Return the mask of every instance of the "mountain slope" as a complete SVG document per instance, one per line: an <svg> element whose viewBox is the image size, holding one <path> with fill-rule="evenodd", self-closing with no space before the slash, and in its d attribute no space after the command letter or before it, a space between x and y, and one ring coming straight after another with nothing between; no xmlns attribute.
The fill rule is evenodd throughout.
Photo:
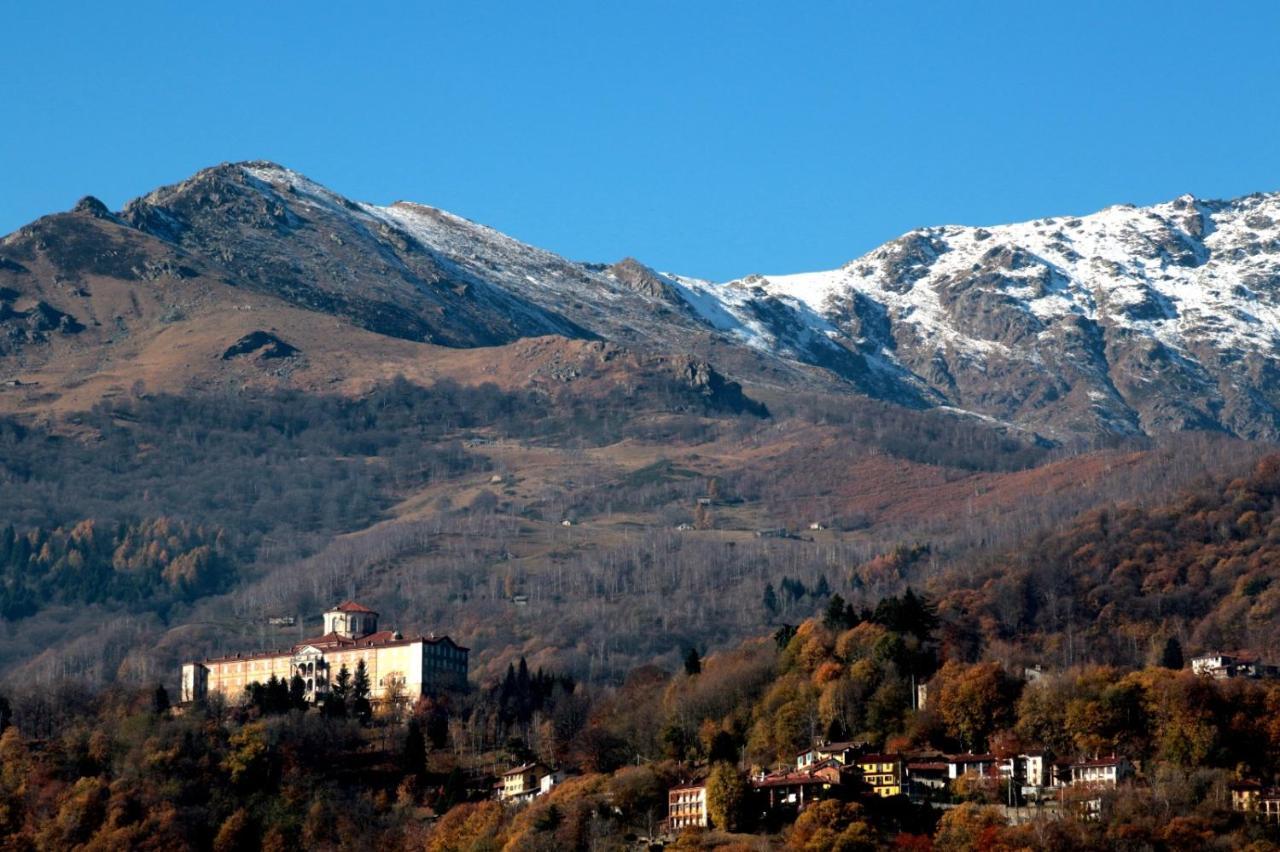
<svg viewBox="0 0 1280 852"><path fill-rule="evenodd" d="M1223 203L1184 197L1151 208L1113 207L1094 215L980 228L949 226L913 230L836 270L796 275L754 275L722 284L656 271L631 258L610 265L573 262L442 210L403 201L385 207L352 201L291 170L265 161L220 165L136 199L115 215L95 201L21 229L0 243L0 374L20 380L33 365L54 363L57 342L104 321L76 295L77 280L113 289L129 311L137 300L171 304L176 292L209 304L206 320L230 304L265 299L294 316L335 317L386 342L360 337L359 348L426 342L454 349L500 346L533 336L606 341L655 357L678 351L709 362L748 387L862 394L914 408L953 409L1061 441L1212 429L1250 438L1280 437L1280 387L1277 356L1280 314L1280 195L1256 195ZM221 348L265 327L241 328ZM126 381L130 370L115 356L112 367ZM78 382L93 379L91 366L81 365ZM82 336L80 352L99 341Z"/></svg>

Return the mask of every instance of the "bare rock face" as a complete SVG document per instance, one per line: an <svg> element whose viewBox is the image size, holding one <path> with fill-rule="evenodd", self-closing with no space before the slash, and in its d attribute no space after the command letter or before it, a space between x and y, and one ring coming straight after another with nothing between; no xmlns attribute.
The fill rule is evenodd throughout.
<svg viewBox="0 0 1280 852"><path fill-rule="evenodd" d="M225 360L255 354L258 358L272 360L289 358L299 354L299 350L272 333L260 329L243 336L225 350L221 357Z"/></svg>
<svg viewBox="0 0 1280 852"><path fill-rule="evenodd" d="M680 303L680 297L670 281L633 258L626 258L607 268L607 272L629 289L652 298L668 302Z"/></svg>

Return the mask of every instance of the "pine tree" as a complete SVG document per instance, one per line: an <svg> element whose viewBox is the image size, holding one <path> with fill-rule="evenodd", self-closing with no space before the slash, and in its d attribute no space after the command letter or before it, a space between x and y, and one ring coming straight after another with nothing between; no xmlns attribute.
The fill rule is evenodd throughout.
<svg viewBox="0 0 1280 852"><path fill-rule="evenodd" d="M351 675L346 665L343 663L335 677L325 701L324 710L326 715L334 717L345 717L347 713L347 702L351 689Z"/></svg>
<svg viewBox="0 0 1280 852"><path fill-rule="evenodd" d="M843 630L852 627L856 624L856 616L852 606L847 604L841 595L836 594L831 597L823 617L824 625L833 630Z"/></svg>
<svg viewBox="0 0 1280 852"><path fill-rule="evenodd" d="M163 715L169 710L171 705L168 693L163 684L157 684L152 696L152 711L157 715ZM0 731L4 728L0 725Z"/></svg>
<svg viewBox="0 0 1280 852"><path fill-rule="evenodd" d="M700 656L695 647L690 647L687 652L684 659L684 665L686 673L691 676L698 675L702 669L702 664Z"/></svg>
<svg viewBox="0 0 1280 852"><path fill-rule="evenodd" d="M1160 666L1169 669L1179 670L1183 668L1185 664L1184 654L1179 640L1175 636L1170 636L1167 640L1162 650L1160 660Z"/></svg>
<svg viewBox="0 0 1280 852"><path fill-rule="evenodd" d="M291 708L302 710L306 709L305 683L300 675L295 673L292 677L289 683L289 701Z"/></svg>
<svg viewBox="0 0 1280 852"><path fill-rule="evenodd" d="M778 610L778 599L772 583L767 583L763 595L763 606L769 618L776 617Z"/></svg>
<svg viewBox="0 0 1280 852"><path fill-rule="evenodd" d="M401 767L404 774L421 778L426 772L426 743L421 726L417 719L411 719L407 725L405 738L402 750Z"/></svg>
<svg viewBox="0 0 1280 852"><path fill-rule="evenodd" d="M370 694L370 681L365 663L362 659L358 661L351 689L353 698L352 708L355 716L363 723L368 723L372 714L372 710L369 698Z"/></svg>

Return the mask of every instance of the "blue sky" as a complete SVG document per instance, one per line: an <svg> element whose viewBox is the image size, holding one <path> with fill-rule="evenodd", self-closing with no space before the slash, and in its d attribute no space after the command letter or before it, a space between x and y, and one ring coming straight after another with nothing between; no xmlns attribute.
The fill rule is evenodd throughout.
<svg viewBox="0 0 1280 852"><path fill-rule="evenodd" d="M355 198L382 203L405 198L446 208L573 258L610 261L629 254L664 269L713 278L833 267L915 226L944 223L986 224L1167 199L1185 192L1216 198L1280 188L1280 3L622 3L219 3L90 3L13 3L0 60L0 234L93 193L112 206L219 161L274 159Z"/></svg>

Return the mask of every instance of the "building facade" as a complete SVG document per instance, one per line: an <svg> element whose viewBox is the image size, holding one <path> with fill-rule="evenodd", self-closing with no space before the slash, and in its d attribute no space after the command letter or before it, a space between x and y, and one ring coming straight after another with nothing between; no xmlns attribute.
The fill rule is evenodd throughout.
<svg viewBox="0 0 1280 852"><path fill-rule="evenodd" d="M289 683L295 675L302 680L308 701L323 701L343 666L352 674L363 660L370 680L370 699L376 703L398 695L412 702L423 695L466 688L469 650L446 636L405 637L399 631L378 629L378 612L348 600L324 613L324 633L284 650L228 656L187 663L182 666L181 701L200 701L217 692L232 700L239 698L251 683L267 683L272 677Z"/></svg>
<svg viewBox="0 0 1280 852"><path fill-rule="evenodd" d="M868 754L854 758L854 764L863 774L863 780L876 795L883 797L895 796L902 793L903 760L901 756L896 754Z"/></svg>
<svg viewBox="0 0 1280 852"><path fill-rule="evenodd" d="M675 832L688 828L706 828L709 824L705 782L698 782L674 787L669 790L669 802L668 825L670 830Z"/></svg>

